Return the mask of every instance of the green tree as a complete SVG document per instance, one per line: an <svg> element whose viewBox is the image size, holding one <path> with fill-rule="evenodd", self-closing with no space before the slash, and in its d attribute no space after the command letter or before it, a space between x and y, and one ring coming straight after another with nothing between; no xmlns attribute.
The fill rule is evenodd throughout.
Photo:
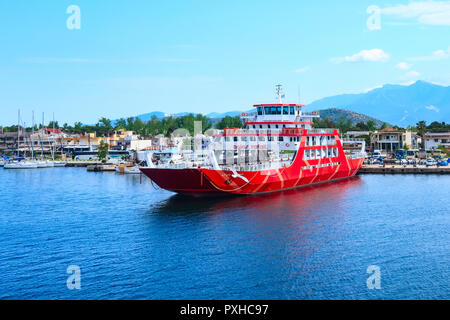
<svg viewBox="0 0 450 320"><path fill-rule="evenodd" d="M425 133L427 129L426 121L419 121L416 125L416 126L418 133L418 134L421 138L421 148L425 148L424 147L425 138L424 140Z"/></svg>
<svg viewBox="0 0 450 320"><path fill-rule="evenodd" d="M60 128L58 122L59 121L52 122L54 121L50 121L48 125L48 128L53 128L54 125L55 129L59 129Z"/></svg>
<svg viewBox="0 0 450 320"><path fill-rule="evenodd" d="M73 129L74 133L80 134L83 133L84 129L83 131L83 126L81 122L75 122L74 127Z"/></svg>
<svg viewBox="0 0 450 320"><path fill-rule="evenodd" d="M367 127L368 131L375 131L376 129L376 125L375 121L371 120L368 120L367 123Z"/></svg>
<svg viewBox="0 0 450 320"><path fill-rule="evenodd" d="M242 120L241 120L240 116L233 117L229 116L225 116L227 117L222 118L219 123L216 124L216 128L222 130L226 128L242 128L243 126Z"/></svg>
<svg viewBox="0 0 450 320"><path fill-rule="evenodd" d="M117 120L115 127L115 129L126 129L127 123L125 119L124 118L120 118L122 119Z"/></svg>
<svg viewBox="0 0 450 320"><path fill-rule="evenodd" d="M106 158L108 153L109 147L109 145L105 142L102 140L101 140L99 145L98 148L97 156L99 160L103 162Z"/></svg>

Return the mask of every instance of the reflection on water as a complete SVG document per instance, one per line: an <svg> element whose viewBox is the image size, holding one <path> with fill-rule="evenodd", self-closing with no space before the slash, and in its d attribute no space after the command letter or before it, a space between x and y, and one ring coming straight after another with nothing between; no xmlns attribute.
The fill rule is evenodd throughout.
<svg viewBox="0 0 450 320"><path fill-rule="evenodd" d="M345 196L349 189L354 188L358 188L363 182L359 176L331 183L328 183L260 195L242 196L221 196L195 197L179 194L175 194L168 198L156 204L149 209L149 213L153 214L172 215L207 214L222 213L224 209L231 210L245 211L246 210L271 213L273 214L281 210L287 214L295 214L307 212L320 208L328 203L339 203L341 198Z"/></svg>
<svg viewBox="0 0 450 320"><path fill-rule="evenodd" d="M450 188L450 177L421 175L394 176L368 175L332 183L255 196L192 198L154 189L148 179L135 175L121 175L106 173L87 173L83 168L56 168L47 170L15 171L0 170L3 189L0 193L0 271L0 299L339 299L414 299L449 298L450 284L448 192ZM82 290L78 292L66 289L67 267L73 264L80 266L82 273ZM368 265L380 265L382 272L382 291L368 290L366 286Z"/></svg>

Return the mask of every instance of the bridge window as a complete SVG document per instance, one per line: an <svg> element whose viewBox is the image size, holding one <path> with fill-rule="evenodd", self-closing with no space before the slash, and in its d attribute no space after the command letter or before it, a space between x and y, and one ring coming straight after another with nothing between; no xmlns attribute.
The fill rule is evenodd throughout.
<svg viewBox="0 0 450 320"><path fill-rule="evenodd" d="M283 115L288 115L289 113L289 107L283 107Z"/></svg>
<svg viewBox="0 0 450 320"><path fill-rule="evenodd" d="M262 107L258 107L258 115L263 115L263 108Z"/></svg>
<svg viewBox="0 0 450 320"><path fill-rule="evenodd" d="M295 114L294 107L290 107L290 114L293 115Z"/></svg>

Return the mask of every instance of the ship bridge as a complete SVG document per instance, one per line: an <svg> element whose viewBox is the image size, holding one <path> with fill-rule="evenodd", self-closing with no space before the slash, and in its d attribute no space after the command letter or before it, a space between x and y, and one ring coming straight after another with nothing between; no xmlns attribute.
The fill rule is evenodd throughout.
<svg viewBox="0 0 450 320"><path fill-rule="evenodd" d="M312 128L313 122L313 118L319 118L319 112L306 113L302 111L302 108L306 106L302 104L259 104L254 106L257 111L242 114L241 116L247 129L270 129L293 128L299 128L308 129Z"/></svg>

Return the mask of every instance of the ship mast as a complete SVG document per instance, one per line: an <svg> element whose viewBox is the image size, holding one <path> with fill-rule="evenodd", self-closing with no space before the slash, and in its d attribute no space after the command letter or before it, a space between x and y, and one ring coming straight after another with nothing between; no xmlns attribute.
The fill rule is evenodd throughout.
<svg viewBox="0 0 450 320"><path fill-rule="evenodd" d="M276 84L276 93L278 102L281 104L283 103L282 100L283 97L284 99L284 95L282 91L282 85L278 84L277 86Z"/></svg>

